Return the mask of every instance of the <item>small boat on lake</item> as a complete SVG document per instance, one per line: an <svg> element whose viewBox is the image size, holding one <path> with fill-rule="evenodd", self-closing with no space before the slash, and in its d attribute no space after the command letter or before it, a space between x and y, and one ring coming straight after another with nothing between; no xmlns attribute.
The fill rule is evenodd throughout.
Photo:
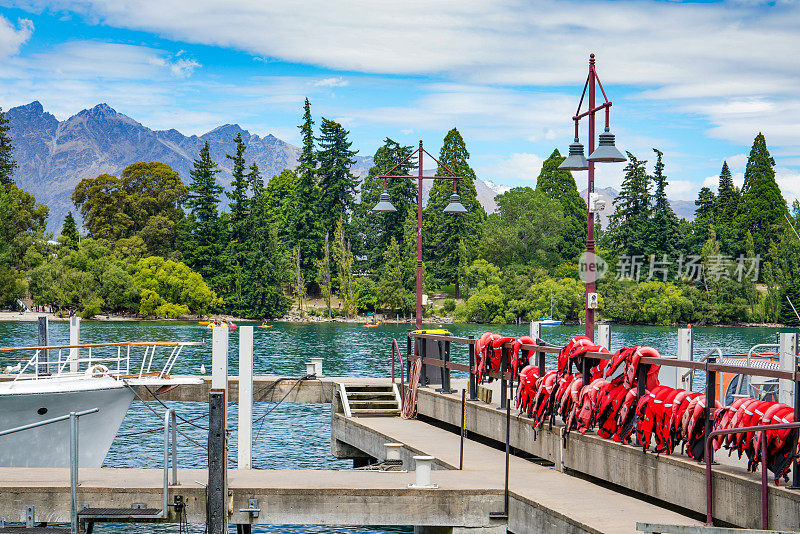
<svg viewBox="0 0 800 534"><path fill-rule="evenodd" d="M554 318L551 314L550 316L538 319L538 323L539 322L541 326L558 326L562 324L561 320L552 319Z"/></svg>
<svg viewBox="0 0 800 534"><path fill-rule="evenodd" d="M203 344L192 342L124 342L75 345L0 348L0 352L34 352L34 356L19 363L19 371L0 383L0 430L7 430L77 412L99 408L99 412L81 418L79 426L79 462L81 467L101 467L132 401L141 387L155 393L172 389L180 385L203 383L201 378L171 375L172 370L184 346ZM0 467L69 467L70 424L67 420L0 437ZM131 367L131 351L144 349L141 365Z"/></svg>
<svg viewBox="0 0 800 534"><path fill-rule="evenodd" d="M275 325L260 324L262 325L258 325L257 328L265 329L269 329L273 327Z"/></svg>

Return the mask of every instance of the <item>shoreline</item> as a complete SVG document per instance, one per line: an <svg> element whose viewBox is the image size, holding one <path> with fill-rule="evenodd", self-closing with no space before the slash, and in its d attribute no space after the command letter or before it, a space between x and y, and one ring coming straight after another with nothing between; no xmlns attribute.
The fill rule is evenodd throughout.
<svg viewBox="0 0 800 534"><path fill-rule="evenodd" d="M99 315L91 319L81 321L112 322L193 322L217 319L224 321L238 323L258 323L258 320L225 315L183 317L174 319L133 317L110 315ZM370 318L363 316L348 319L343 317L328 318L316 316L301 318L295 314L266 322L272 323L314 324L325 323L336 323L363 324L374 321L374 317ZM68 322L70 317L59 317L56 313L46 312L30 312L0 311L0 322L36 322L38 317L45 316L51 321L62 322ZM694 327L749 327L772 328L798 328L788 325L773 323L739 323L737 324L718 324L696 325ZM455 323L451 317L435 317L425 318L425 323L429 325L462 324L479 325L485 323ZM380 319L379 324L406 324L413 325L414 319L410 318L406 320L388 319ZM663 326L667 328L674 328L682 325L668 325L638 324L634 325L611 323L616 326ZM577 326L577 322L575 325L567 324L562 326ZM492 324L486 323L487 329Z"/></svg>

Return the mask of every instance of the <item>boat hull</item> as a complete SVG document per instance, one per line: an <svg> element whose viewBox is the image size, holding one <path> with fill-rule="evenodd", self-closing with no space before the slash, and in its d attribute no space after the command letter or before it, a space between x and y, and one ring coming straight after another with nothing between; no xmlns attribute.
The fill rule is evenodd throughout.
<svg viewBox="0 0 800 534"><path fill-rule="evenodd" d="M100 412L79 417L79 467L101 467L107 453L134 397L134 393L129 387L113 387L101 389L58 392L37 392L0 395L0 430L5 430L93 408L99 408ZM0 467L68 467L70 448L70 424L68 420L0 437Z"/></svg>

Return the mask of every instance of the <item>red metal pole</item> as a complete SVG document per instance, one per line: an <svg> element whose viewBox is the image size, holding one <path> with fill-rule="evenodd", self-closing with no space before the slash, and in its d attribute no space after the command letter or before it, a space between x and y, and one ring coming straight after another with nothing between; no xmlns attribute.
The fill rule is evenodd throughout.
<svg viewBox="0 0 800 534"><path fill-rule="evenodd" d="M707 504L706 521L706 526L713 526L713 509L712 486L712 465L710 449L713 445L712 439L713 433L709 436L706 436L705 458L706 470L706 500Z"/></svg>
<svg viewBox="0 0 800 534"><path fill-rule="evenodd" d="M586 316L585 321L585 335L594 341L594 328L595 316L594 309L589 309L588 294L596 291L596 285L594 279L595 268L594 261L595 244L594 239L594 220L593 213L588 209L589 197L594 191L594 178L595 164L590 161L588 167L587 212L587 242L586 246L587 256L587 277L585 293ZM588 118L589 125L588 142L588 155L592 154L595 148L595 83L596 79L594 54L590 54L588 87L589 93L589 108L590 112Z"/></svg>
<svg viewBox="0 0 800 534"><path fill-rule="evenodd" d="M419 143L418 162L418 196L417 247L416 282L416 329L421 331L422 325L423 314L422 307L423 275L422 246L422 233L423 185L423 144L421 139Z"/></svg>
<svg viewBox="0 0 800 534"><path fill-rule="evenodd" d="M762 481L762 530L769 530L769 514L768 491L767 468L767 439L766 430L762 430L761 435L761 459Z"/></svg>

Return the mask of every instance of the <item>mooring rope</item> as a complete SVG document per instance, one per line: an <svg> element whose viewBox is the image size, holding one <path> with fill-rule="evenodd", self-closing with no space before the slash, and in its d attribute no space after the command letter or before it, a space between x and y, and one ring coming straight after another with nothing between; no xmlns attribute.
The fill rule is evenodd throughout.
<svg viewBox="0 0 800 534"><path fill-rule="evenodd" d="M416 417L417 413L417 390L421 374L421 359L417 359L412 363L410 372L409 385L405 392L405 396L401 412L401 417L404 419L412 419Z"/></svg>

